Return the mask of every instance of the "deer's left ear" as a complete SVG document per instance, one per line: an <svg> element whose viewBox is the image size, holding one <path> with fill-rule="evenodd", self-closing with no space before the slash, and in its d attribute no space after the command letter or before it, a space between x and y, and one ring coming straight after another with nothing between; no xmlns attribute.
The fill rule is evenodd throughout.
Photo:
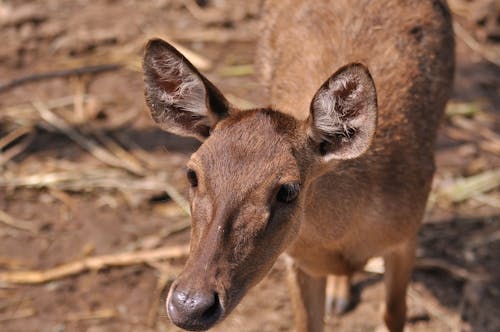
<svg viewBox="0 0 500 332"><path fill-rule="evenodd" d="M372 78L367 68L360 64L350 64L340 69L331 76L318 90L311 103L311 112L309 119L310 136L315 146L316 151L321 155L324 161L335 159L352 159L360 156L368 149L375 133L377 118L377 102L375 86Z"/></svg>
<svg viewBox="0 0 500 332"><path fill-rule="evenodd" d="M143 62L143 66L145 81L145 89L146 103L150 109L153 120L165 130L183 136L192 136L202 141L209 136L211 128L221 119L227 116L229 111L229 104L216 87L206 78L174 47L161 39L153 39L147 44Z"/></svg>

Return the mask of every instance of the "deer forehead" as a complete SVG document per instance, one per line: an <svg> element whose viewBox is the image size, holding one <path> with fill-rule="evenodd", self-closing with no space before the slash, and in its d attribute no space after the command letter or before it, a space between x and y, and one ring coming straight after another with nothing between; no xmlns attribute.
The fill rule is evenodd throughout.
<svg viewBox="0 0 500 332"><path fill-rule="evenodd" d="M285 181L298 181L299 177L297 162L293 153L293 143L283 131L280 123L275 121L271 118L255 112L237 120L230 119L221 123L193 156L190 161L201 172L204 180L218 186L222 183L231 186L254 188L264 185L270 185Z"/></svg>

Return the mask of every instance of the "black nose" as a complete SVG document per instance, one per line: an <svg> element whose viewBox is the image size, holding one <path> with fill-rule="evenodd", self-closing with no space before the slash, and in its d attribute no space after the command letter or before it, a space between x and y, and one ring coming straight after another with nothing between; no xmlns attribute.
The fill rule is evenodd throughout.
<svg viewBox="0 0 500 332"><path fill-rule="evenodd" d="M220 317L222 312L222 308L217 293L209 291L192 291L180 289L178 287L172 291L167 301L167 309L169 317L174 324L184 329L192 331L206 330L212 327Z"/></svg>

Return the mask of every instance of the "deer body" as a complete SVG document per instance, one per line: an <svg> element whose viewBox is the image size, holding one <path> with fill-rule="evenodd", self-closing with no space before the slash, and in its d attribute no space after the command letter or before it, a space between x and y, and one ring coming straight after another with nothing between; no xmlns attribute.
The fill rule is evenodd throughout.
<svg viewBox="0 0 500 332"><path fill-rule="evenodd" d="M302 120L309 116L308 105L318 86L327 79L330 70L351 62L360 62L367 65L377 87L378 111L377 131L369 150L360 158L339 163L314 181L309 188L299 239L287 250L298 268L313 276L321 277L327 274L348 275L363 266L370 257L385 255L386 266L397 265L399 270L394 272L394 285L388 285L388 297L392 294L401 312L386 317L390 330L399 330L402 326L405 286L413 261L415 237L423 215L434 171L434 143L436 130L450 90L454 65L453 39L449 13L444 1L314 1L287 0L267 2L264 34L260 41L259 57L261 74L273 106Z"/></svg>
<svg viewBox="0 0 500 332"><path fill-rule="evenodd" d="M263 32L257 56L262 80L268 91L272 107L242 111L229 104L218 90L170 45L156 39L147 46L144 63L147 102L154 120L165 129L178 134L197 137L204 142L188 163L193 221L190 256L184 270L171 288L167 305L169 316L175 324L190 330L207 329L227 316L248 289L264 277L281 252L289 255L289 278L298 331L322 331L327 276L337 274L337 291L332 295L340 312L348 305L350 275L374 256L383 256L385 261L386 305L385 322L390 331L402 331L406 312L405 295L414 257L416 235L423 215L434 171L433 151L437 127L450 91L454 67L451 19L446 4L441 0L375 1L357 0L315 1L281 0L266 2Z"/></svg>

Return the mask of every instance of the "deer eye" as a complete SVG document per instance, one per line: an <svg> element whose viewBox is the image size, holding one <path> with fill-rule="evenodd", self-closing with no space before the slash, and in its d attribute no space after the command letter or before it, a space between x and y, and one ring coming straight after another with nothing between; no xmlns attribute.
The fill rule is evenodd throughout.
<svg viewBox="0 0 500 332"><path fill-rule="evenodd" d="M197 187L198 185L198 179L195 171L191 169L188 169L187 172L187 177L189 182L192 188L193 187Z"/></svg>
<svg viewBox="0 0 500 332"><path fill-rule="evenodd" d="M294 201L297 197L300 189L300 187L298 183L288 183L281 185L281 186L276 196L276 200L280 202L286 203L290 203Z"/></svg>

